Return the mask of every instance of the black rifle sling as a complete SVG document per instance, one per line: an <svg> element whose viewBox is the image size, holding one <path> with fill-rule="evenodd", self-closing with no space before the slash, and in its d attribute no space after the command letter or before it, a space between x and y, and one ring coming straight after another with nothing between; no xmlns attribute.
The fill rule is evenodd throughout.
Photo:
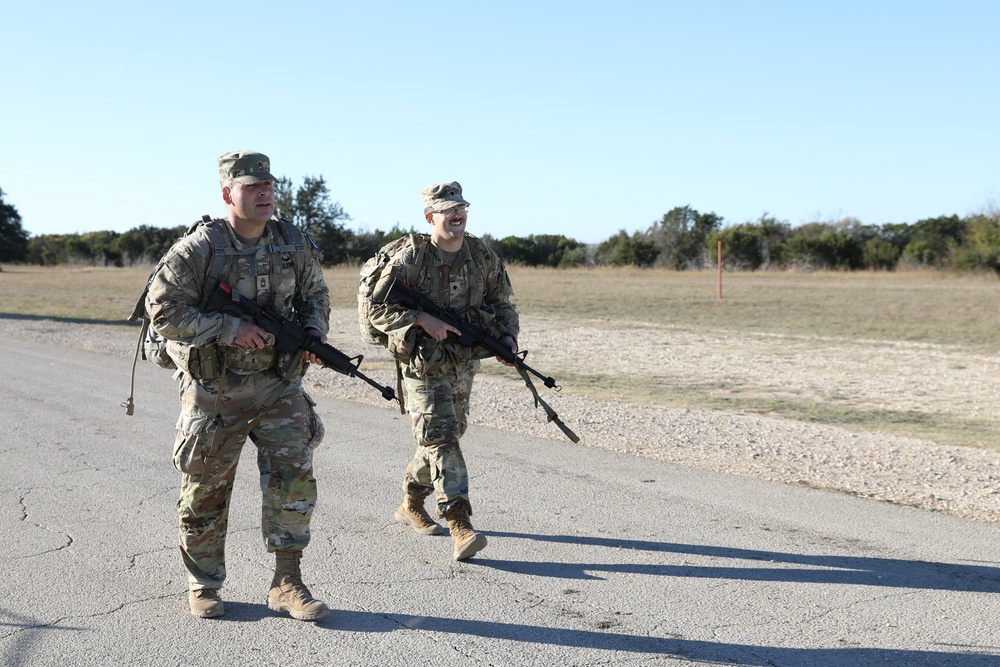
<svg viewBox="0 0 1000 667"><path fill-rule="evenodd" d="M535 403L535 407L542 406L547 415L548 421L554 423L573 443L579 443L579 437L560 419L555 411L540 397L531 380L527 372L522 366L516 365L515 367L534 397Z"/></svg>

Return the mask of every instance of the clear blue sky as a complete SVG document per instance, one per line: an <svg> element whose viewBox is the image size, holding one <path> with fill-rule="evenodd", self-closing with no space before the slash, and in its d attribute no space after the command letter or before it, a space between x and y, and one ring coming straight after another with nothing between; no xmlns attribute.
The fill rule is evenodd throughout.
<svg viewBox="0 0 1000 667"><path fill-rule="evenodd" d="M494 235L560 234L595 243L618 232L644 230L676 205L717 213L730 225L755 220L765 213L793 224L853 217L875 225L986 210L1000 200L1000 124L997 119L1000 3L983 1L708 2L633 1L373 2L62 2L5 0L0 15L0 186L33 235L190 224L204 213L223 214L214 157L229 150L254 149L269 154L274 172L300 183L303 176L324 176L333 196L352 217L350 229L424 226L419 190L433 182L459 180L471 204L469 231Z"/></svg>

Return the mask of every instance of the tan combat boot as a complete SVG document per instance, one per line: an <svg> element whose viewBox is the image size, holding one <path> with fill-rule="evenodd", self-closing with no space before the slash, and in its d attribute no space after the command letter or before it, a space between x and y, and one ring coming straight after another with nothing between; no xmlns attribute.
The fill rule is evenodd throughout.
<svg viewBox="0 0 1000 667"><path fill-rule="evenodd" d="M415 496L406 494L402 503L394 514L395 521L403 525L412 527L415 532L422 535L436 535L442 532L443 528L432 519L425 509L424 504L425 496Z"/></svg>
<svg viewBox="0 0 1000 667"><path fill-rule="evenodd" d="M216 589L189 590L189 606L191 614L200 618L214 618L224 616L224 605Z"/></svg>
<svg viewBox="0 0 1000 667"><path fill-rule="evenodd" d="M292 617L299 620L314 621L325 617L329 610L326 604L314 598L302 581L300 569L301 551L280 550L276 552L276 567L268 597L268 607L275 612L289 612Z"/></svg>
<svg viewBox="0 0 1000 667"><path fill-rule="evenodd" d="M470 513L468 508L464 506L457 506L448 511L446 516L454 544L453 558L457 561L468 559L488 545L486 536L475 532L469 519Z"/></svg>

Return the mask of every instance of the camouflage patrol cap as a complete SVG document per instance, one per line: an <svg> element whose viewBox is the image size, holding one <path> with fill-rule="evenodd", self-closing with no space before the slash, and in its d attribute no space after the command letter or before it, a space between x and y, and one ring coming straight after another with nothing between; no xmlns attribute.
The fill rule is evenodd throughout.
<svg viewBox="0 0 1000 667"><path fill-rule="evenodd" d="M468 206L469 204L462 196L462 188L459 183L454 181L447 183L439 183L424 188L421 192L424 204L424 213L444 211L459 206Z"/></svg>
<svg viewBox="0 0 1000 667"><path fill-rule="evenodd" d="M217 158L220 182L233 180L242 184L249 184L266 181L274 181L278 180L270 173L270 162L268 157L261 153L253 151L237 151L225 153Z"/></svg>

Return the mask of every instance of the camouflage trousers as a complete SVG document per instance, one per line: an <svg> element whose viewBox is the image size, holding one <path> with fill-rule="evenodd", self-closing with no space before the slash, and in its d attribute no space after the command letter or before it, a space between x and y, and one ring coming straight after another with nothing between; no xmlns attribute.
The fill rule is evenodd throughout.
<svg viewBox="0 0 1000 667"><path fill-rule="evenodd" d="M261 531L268 551L303 549L310 541L309 523L317 495L317 485L313 474L312 453L322 436L322 425L310 399L298 382L289 384L268 371L246 375L226 373L221 404L221 426L217 426L215 418L219 381L196 381L183 374L180 384L181 415L178 421L174 463L183 474L178 504L180 549L191 589L220 588L226 576L225 549L231 495L240 454L248 436L256 446L261 477L262 507Z"/></svg>
<svg viewBox="0 0 1000 667"><path fill-rule="evenodd" d="M444 517L447 511L457 504L464 504L471 514L471 504L469 500L469 477L464 457L460 448L460 439L467 429L470 398L474 377L480 366L478 359L458 367L449 366L428 378L409 369L404 370L403 377L407 408L417 446L413 459L407 466L403 484L405 494L423 499L434 492L439 517Z"/></svg>

